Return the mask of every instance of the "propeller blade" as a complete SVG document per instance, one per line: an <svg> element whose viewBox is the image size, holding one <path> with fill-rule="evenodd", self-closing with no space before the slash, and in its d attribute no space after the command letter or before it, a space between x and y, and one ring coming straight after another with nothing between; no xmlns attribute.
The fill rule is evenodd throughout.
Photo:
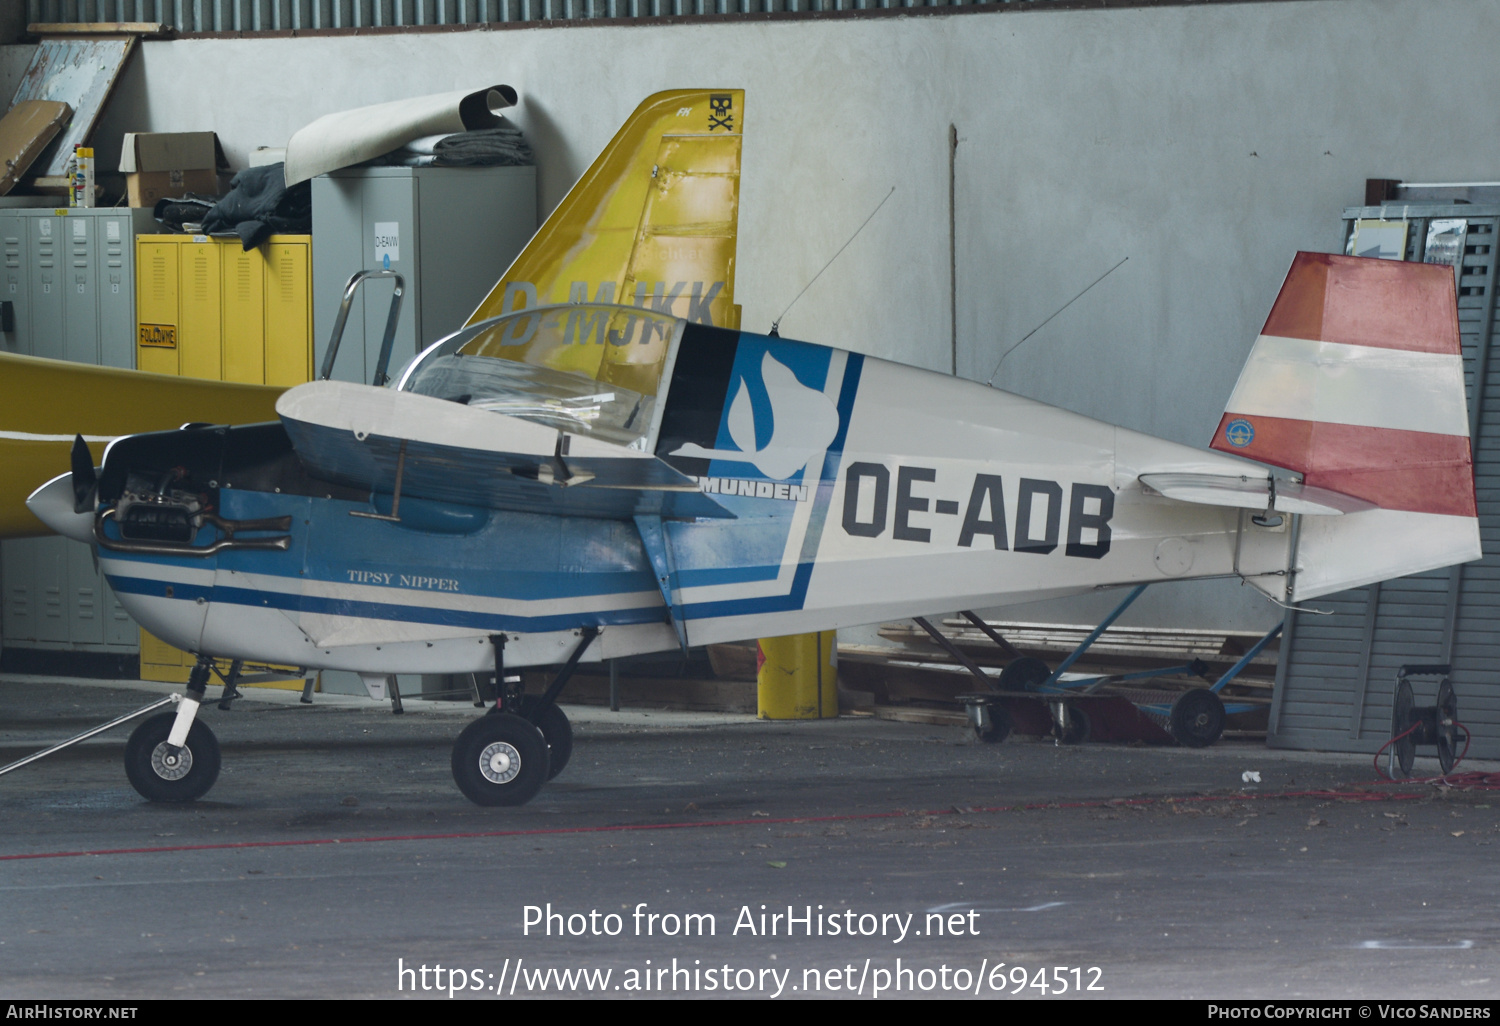
<svg viewBox="0 0 1500 1026"><path fill-rule="evenodd" d="M76 513L90 512L95 503L97 480L93 457L81 435L76 435L71 452L72 483L75 500L74 509Z"/></svg>

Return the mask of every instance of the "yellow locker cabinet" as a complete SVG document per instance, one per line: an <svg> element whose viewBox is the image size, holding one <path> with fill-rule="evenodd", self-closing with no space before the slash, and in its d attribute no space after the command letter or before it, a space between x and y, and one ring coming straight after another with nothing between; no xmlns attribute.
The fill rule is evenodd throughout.
<svg viewBox="0 0 1500 1026"><path fill-rule="evenodd" d="M276 235L255 249L245 252L237 238L222 239L199 235L142 235L137 237L138 370L216 380L290 386L312 379L311 236Z"/></svg>
<svg viewBox="0 0 1500 1026"><path fill-rule="evenodd" d="M311 380L313 353L311 287L311 236L275 235L256 249L244 251L238 238L222 239L199 235L146 235L136 236L137 284L137 368L144 371L233 382L291 386ZM194 658L141 630L141 677L148 680L186 682ZM300 688L301 680L276 686Z"/></svg>

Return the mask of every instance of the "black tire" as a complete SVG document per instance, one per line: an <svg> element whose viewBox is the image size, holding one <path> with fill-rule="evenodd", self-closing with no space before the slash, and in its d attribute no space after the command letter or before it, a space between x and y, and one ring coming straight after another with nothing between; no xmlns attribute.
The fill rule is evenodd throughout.
<svg viewBox="0 0 1500 1026"><path fill-rule="evenodd" d="M1177 742L1185 747L1196 748L1207 747L1217 741L1222 733L1225 716L1223 705L1217 694L1205 688L1196 688L1183 693L1173 702L1170 713L1170 733Z"/></svg>
<svg viewBox="0 0 1500 1026"><path fill-rule="evenodd" d="M1052 672L1044 661L1033 657L1022 657L1012 661L1004 667L997 681L997 688L1002 691L1036 691Z"/></svg>
<svg viewBox="0 0 1500 1026"><path fill-rule="evenodd" d="M549 781L559 775L570 760L573 747L573 732L567 716L555 703L550 705L538 717L537 712L541 695L522 695L518 715L534 724L541 730L549 749ZM491 707L487 715L498 715L498 707Z"/></svg>
<svg viewBox="0 0 1500 1026"><path fill-rule="evenodd" d="M1070 706L1067 711L1068 725L1059 738L1060 743L1066 745L1081 744L1089 740L1091 733L1091 723L1087 714L1075 706Z"/></svg>
<svg viewBox="0 0 1500 1026"><path fill-rule="evenodd" d="M1413 768L1416 742L1414 735L1408 734L1402 737L1416 722L1413 693L1410 684L1404 678L1397 683L1393 696L1392 725L1392 738L1401 738L1393 744L1397 764L1403 777L1410 777Z"/></svg>
<svg viewBox="0 0 1500 1026"><path fill-rule="evenodd" d="M1445 775L1451 772L1458 759L1457 739L1458 735L1456 703L1456 695L1449 681L1445 678L1439 685L1437 696L1436 725L1436 735L1435 740L1441 772Z"/></svg>
<svg viewBox="0 0 1500 1026"><path fill-rule="evenodd" d="M570 759L573 747L573 733L571 724L566 715L554 702L537 714L541 696L523 695L520 705L520 715L538 727L547 743L549 752L549 771L547 779L551 780L559 775Z"/></svg>
<svg viewBox="0 0 1500 1026"><path fill-rule="evenodd" d="M989 725L983 730L976 727L974 732L977 739L986 743L998 743L1004 741L1011 733L1013 729L1013 719L1008 709L1003 705L993 703L988 705L988 710Z"/></svg>
<svg viewBox="0 0 1500 1026"><path fill-rule="evenodd" d="M462 793L476 804L487 807L521 805L533 798L548 778L549 759L547 742L538 728L519 716L502 713L497 715L488 714L474 721L459 735L452 752L452 771L456 783Z"/></svg>
<svg viewBox="0 0 1500 1026"><path fill-rule="evenodd" d="M169 765L170 756L164 748L176 717L176 712L166 712L146 719L131 734L125 749L125 770L130 783L147 800L155 802L191 802L205 795L216 781L221 765L220 747L211 729L200 720L195 719L189 731L177 766Z"/></svg>

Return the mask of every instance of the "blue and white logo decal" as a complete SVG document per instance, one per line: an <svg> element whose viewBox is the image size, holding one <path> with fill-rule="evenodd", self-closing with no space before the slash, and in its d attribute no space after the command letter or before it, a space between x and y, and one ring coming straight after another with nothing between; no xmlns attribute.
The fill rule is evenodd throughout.
<svg viewBox="0 0 1500 1026"><path fill-rule="evenodd" d="M1240 449L1247 446L1253 441L1255 432L1252 424L1246 419L1240 418L1232 421L1225 427L1225 438L1230 445Z"/></svg>
<svg viewBox="0 0 1500 1026"><path fill-rule="evenodd" d="M758 388L752 389L754 374L744 367L734 400L727 411L725 426L731 448L722 445L711 449L689 442L670 454L682 457L727 461L752 465L764 477L775 480L788 480L800 474L814 456L822 456L840 429L840 416L835 402L823 390L803 384L796 372L767 348L762 354L758 370ZM815 379L827 377L830 351L804 346L796 348L783 345L784 357L803 366L804 375Z"/></svg>

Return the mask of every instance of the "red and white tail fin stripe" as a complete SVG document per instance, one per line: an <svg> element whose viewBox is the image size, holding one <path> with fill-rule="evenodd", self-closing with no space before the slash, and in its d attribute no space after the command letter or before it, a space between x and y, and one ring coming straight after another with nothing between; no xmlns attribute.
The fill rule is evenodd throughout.
<svg viewBox="0 0 1500 1026"><path fill-rule="evenodd" d="M1359 497L1388 510L1473 517L1477 516L1453 273L1447 266L1299 252L1246 363L1210 447L1301 472L1308 484Z"/></svg>

